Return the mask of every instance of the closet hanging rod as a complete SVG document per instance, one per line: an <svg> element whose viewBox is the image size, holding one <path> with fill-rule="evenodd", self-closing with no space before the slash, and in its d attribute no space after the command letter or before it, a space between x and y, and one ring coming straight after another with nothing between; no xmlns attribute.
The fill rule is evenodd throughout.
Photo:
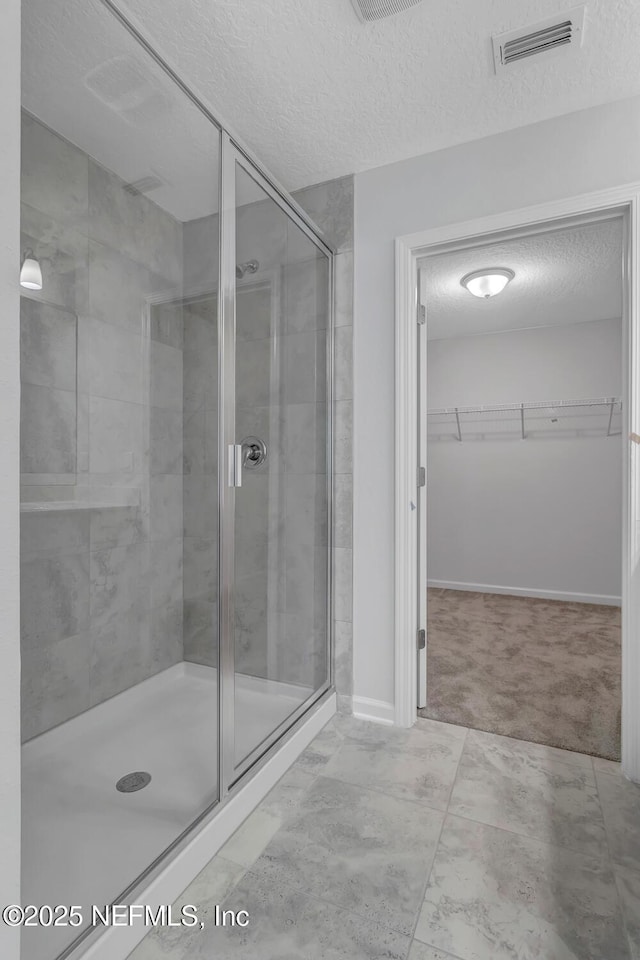
<svg viewBox="0 0 640 960"><path fill-rule="evenodd" d="M608 406L611 411L615 411L616 406L623 404L620 397L604 397L602 398L594 398L566 400L523 402L506 404L448 407L427 410L427 416L457 415L483 413L504 412L520 412L530 410L558 409L567 408L603 406Z"/></svg>

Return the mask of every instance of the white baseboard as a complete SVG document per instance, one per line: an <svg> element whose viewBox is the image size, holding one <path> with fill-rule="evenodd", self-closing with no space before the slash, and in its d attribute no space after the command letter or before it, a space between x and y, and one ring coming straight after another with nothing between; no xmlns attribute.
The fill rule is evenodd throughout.
<svg viewBox="0 0 640 960"><path fill-rule="evenodd" d="M395 709L392 703L361 697L354 696L352 702L353 715L357 718L389 725L395 724Z"/></svg>
<svg viewBox="0 0 640 960"><path fill-rule="evenodd" d="M437 588L453 590L500 594L572 602L621 606L621 596L590 594L523 588L484 584L464 583L429 579L427 584L429 588Z"/></svg>
<svg viewBox="0 0 640 960"><path fill-rule="evenodd" d="M135 894L133 902L153 906L173 903L268 793L336 712L336 698L335 693L311 710L309 717L238 793L217 811L150 883L144 890ZM125 960L150 930L136 922L133 926L107 927L102 935L87 946L83 944L73 954L73 960L77 957L83 960Z"/></svg>

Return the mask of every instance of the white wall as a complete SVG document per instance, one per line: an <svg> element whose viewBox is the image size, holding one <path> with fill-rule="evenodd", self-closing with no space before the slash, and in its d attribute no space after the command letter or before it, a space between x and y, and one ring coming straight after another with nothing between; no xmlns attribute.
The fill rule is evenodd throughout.
<svg viewBox="0 0 640 960"><path fill-rule="evenodd" d="M394 549L394 238L409 233L640 180L640 98L634 98L561 117L356 175L355 184L354 447L354 695L390 703L394 702L393 573Z"/></svg>
<svg viewBox="0 0 640 960"><path fill-rule="evenodd" d="M466 440L436 439L427 443L428 507L428 581L466 586L481 585L565 595L572 599L621 597L622 437L606 437L607 408L596 418L600 436L565 436L566 419L554 425L529 423L530 439L518 439L519 421L514 422L515 435L507 439L494 432L475 440L470 425ZM606 320L477 336L428 341L428 407L435 408L621 395L622 381L622 320ZM583 429L591 423L583 417L571 422Z"/></svg>
<svg viewBox="0 0 640 960"><path fill-rule="evenodd" d="M18 504L19 452L19 295L20 111L20 0L3 0L0 36L0 217L0 421L0 833L0 905L20 903L20 744L19 711L20 684L19 671L19 519ZM0 924L0 955L7 960L19 960L19 932Z"/></svg>

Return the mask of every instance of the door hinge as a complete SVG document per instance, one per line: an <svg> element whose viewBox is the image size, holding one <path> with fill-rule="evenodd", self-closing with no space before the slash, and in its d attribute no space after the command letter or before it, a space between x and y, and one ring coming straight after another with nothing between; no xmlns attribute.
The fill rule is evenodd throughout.
<svg viewBox="0 0 640 960"><path fill-rule="evenodd" d="M423 304L419 304L417 314L417 322L421 325L425 324L426 320L426 308Z"/></svg>
<svg viewBox="0 0 640 960"><path fill-rule="evenodd" d="M426 629L419 629L417 632L417 649L420 650L424 649L426 645Z"/></svg>
<svg viewBox="0 0 640 960"><path fill-rule="evenodd" d="M426 486L426 467L419 467L418 470L418 484L417 482L418 487L422 487Z"/></svg>

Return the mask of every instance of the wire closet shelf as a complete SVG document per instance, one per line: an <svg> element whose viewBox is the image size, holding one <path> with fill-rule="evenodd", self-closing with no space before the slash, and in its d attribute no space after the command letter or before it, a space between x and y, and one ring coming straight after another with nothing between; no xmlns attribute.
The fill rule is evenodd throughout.
<svg viewBox="0 0 640 960"><path fill-rule="evenodd" d="M436 440L453 440L461 442L465 440L502 439L533 439L593 437L607 438L620 436L622 431L621 418L622 402L618 396L569 400L559 400L478 406L463 406L427 410L428 438Z"/></svg>

